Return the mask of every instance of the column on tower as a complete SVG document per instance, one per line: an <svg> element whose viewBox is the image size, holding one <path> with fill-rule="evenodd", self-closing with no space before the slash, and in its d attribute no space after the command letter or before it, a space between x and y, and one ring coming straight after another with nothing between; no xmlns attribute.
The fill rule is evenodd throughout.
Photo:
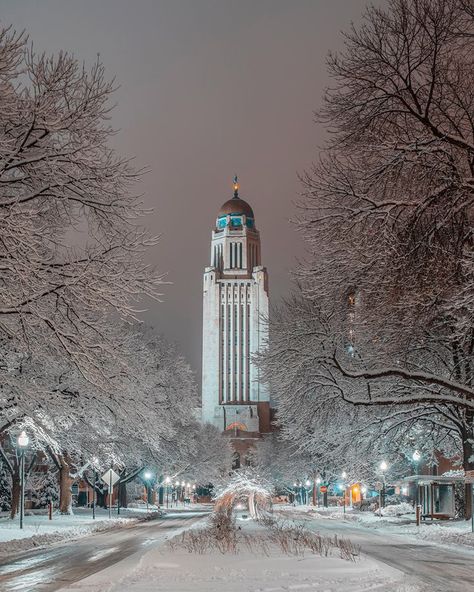
<svg viewBox="0 0 474 592"><path fill-rule="evenodd" d="M223 344L222 357L223 375L222 379L223 383L223 402L225 403L229 400L228 395L228 371L229 373L228 364L228 294L227 287L225 284L222 286L223 300L224 304L223 309Z"/></svg>

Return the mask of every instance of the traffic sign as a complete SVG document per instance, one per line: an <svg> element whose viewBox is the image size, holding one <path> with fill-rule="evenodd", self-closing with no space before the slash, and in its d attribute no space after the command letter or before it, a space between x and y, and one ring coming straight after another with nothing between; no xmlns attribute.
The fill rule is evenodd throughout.
<svg viewBox="0 0 474 592"><path fill-rule="evenodd" d="M327 493L328 488L326 487L328 486L321 486L320 488L320 492L323 493Z"/></svg>
<svg viewBox="0 0 474 592"><path fill-rule="evenodd" d="M118 474L114 472L112 468L107 471L101 476L102 481L108 486L108 494L109 502L108 500L109 514L109 518L111 518L111 511L113 499L113 487L116 482L120 480L120 478Z"/></svg>
<svg viewBox="0 0 474 592"><path fill-rule="evenodd" d="M102 480L109 488L114 486L116 482L120 480L120 476L112 470L114 469L110 469L104 473L101 477Z"/></svg>

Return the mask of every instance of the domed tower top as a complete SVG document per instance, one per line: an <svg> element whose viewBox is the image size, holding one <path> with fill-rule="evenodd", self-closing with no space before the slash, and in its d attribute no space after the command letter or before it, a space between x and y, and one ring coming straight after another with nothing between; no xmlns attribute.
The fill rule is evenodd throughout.
<svg viewBox="0 0 474 592"><path fill-rule="evenodd" d="M233 185L234 189L234 196L223 204L220 209L217 218L216 225L219 230L229 225L231 227L239 227L246 226L250 228L254 228L254 214L250 205L244 200L239 197L239 185L237 176L235 176Z"/></svg>

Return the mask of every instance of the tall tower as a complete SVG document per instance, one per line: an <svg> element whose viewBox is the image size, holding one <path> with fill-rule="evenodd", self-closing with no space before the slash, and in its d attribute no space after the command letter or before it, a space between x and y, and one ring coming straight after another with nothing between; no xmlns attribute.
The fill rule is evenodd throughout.
<svg viewBox="0 0 474 592"><path fill-rule="evenodd" d="M239 186L235 176L233 197L224 203L218 213L215 227L212 233L210 256L211 266L205 268L203 287L203 355L202 378L202 420L213 424L223 430L231 430L236 437L251 437L270 430L270 404L268 387L261 382L258 369L252 361L252 355L258 352L266 345L268 334L266 319L268 312L268 284L267 271L261 264L261 249L259 233L255 226L254 214L250 205L239 197Z"/></svg>

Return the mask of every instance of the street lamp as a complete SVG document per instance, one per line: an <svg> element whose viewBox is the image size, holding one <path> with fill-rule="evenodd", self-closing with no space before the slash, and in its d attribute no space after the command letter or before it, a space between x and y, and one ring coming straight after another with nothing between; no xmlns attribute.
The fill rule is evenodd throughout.
<svg viewBox="0 0 474 592"><path fill-rule="evenodd" d="M149 487L150 483L149 483L153 475L150 471L146 471L144 474L145 485L146 489L146 505L147 513L149 510L149 492L150 494Z"/></svg>
<svg viewBox="0 0 474 592"><path fill-rule="evenodd" d="M24 515L25 491L25 451L28 446L29 442L29 438L24 430L23 430L17 439L17 443L20 450L20 529L23 529Z"/></svg>
<svg viewBox="0 0 474 592"><path fill-rule="evenodd" d="M93 514L93 519L97 518L96 517L96 513L97 493L96 489L97 487L97 482L98 478L97 471L98 460L97 457L93 457L91 461L91 463L94 469L93 493L93 500L92 504Z"/></svg>
<svg viewBox="0 0 474 592"><path fill-rule="evenodd" d="M169 476L165 478L166 488L166 506L168 510L169 504L169 486L171 482L171 478Z"/></svg>
<svg viewBox="0 0 474 592"><path fill-rule="evenodd" d="M305 493L305 500L308 506L309 504L309 495L311 484L311 482L308 478L305 483L305 488L306 486Z"/></svg>
<svg viewBox="0 0 474 592"><path fill-rule="evenodd" d="M382 515L382 499L384 502L385 498L385 472L388 468L388 465L385 460L380 463L380 469L382 476L383 483L383 487L379 490L379 517L383 516Z"/></svg>
<svg viewBox="0 0 474 592"><path fill-rule="evenodd" d="M346 486L345 481L347 477L347 475L346 471L343 471L341 475L341 476L343 480L343 509L344 515L346 512Z"/></svg>
<svg viewBox="0 0 474 592"><path fill-rule="evenodd" d="M416 449L413 453L412 458L414 462L415 468L415 510L416 510L419 504L419 491L418 480L419 462L421 459L421 453L417 450Z"/></svg>

